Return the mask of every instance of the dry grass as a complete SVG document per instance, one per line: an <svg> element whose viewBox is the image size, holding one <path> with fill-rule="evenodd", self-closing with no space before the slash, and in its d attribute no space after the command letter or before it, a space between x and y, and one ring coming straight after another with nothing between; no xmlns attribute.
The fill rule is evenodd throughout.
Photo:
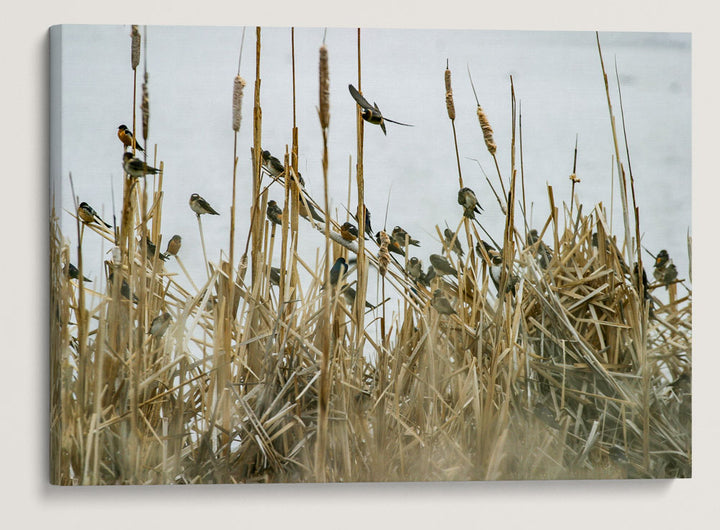
<svg viewBox="0 0 720 530"><path fill-rule="evenodd" d="M687 477L691 475L690 373L692 311L691 293L682 282L670 286L670 304L645 301L623 260L600 204L584 213L581 203L560 215L548 187L552 215L538 232L553 247L547 264L540 243L527 245L525 219L515 218L515 172L502 186L508 216L503 240L500 297L489 278L489 254L479 243L481 226L458 213L457 238L461 229L470 248L460 260L447 247L442 251L458 271L458 276L437 276L428 286L414 283L395 259L383 260L382 288L400 299L402 312L388 319L383 304L371 314L379 319L380 337L367 331L363 306L367 267L378 267L378 246L371 242L349 243L338 236L338 223L290 177L277 181L286 188L282 226L270 225L265 218L268 178L261 169L259 79L255 80L253 210L248 246L236 269L233 261L209 265L208 281L188 291L141 242L146 233L160 246L163 182L126 181L119 242L111 228L78 223L79 255L84 237L102 237L120 249L105 266L114 278L106 292L94 292L62 272L72 253L59 230L55 212L51 217L51 476L55 484L121 484L484 480L562 478ZM329 286L326 269L339 256L352 257L360 252L358 299L351 307L340 290ZM300 222L308 222L327 235L327 250L315 264L297 253L297 231ZM174 316L171 326L160 339L146 333L154 317L168 311ZM429 303L435 290L440 288L457 313L441 316ZM282 255L278 286L270 282L271 259L279 245ZM297 142L285 157L285 175L297 174ZM362 120L358 124L358 185L362 204ZM310 203L328 223L301 218ZM137 304L122 296L121 278L138 298ZM331 110L322 105L320 115L325 136ZM329 69L326 47L319 63ZM246 281L249 248L252 273ZM353 283L352 266L344 282ZM260 28L255 54L260 58ZM311 280L299 282L301 271Z"/></svg>

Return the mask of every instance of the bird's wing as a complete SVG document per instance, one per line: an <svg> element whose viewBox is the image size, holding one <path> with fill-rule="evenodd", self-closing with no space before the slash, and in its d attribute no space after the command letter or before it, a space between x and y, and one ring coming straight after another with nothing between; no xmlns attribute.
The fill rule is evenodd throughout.
<svg viewBox="0 0 720 530"><path fill-rule="evenodd" d="M393 120L383 117L384 121L390 122L396 124L403 126L406 126L413 127L414 125L404 123Z"/></svg>
<svg viewBox="0 0 720 530"><path fill-rule="evenodd" d="M376 107L370 104L355 88L351 83L348 86L350 93L353 98L361 107L369 109L375 109L379 111Z"/></svg>

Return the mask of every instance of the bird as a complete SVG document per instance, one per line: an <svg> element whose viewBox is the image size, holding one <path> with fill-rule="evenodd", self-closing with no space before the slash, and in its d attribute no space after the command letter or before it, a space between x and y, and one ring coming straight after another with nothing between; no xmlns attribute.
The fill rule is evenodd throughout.
<svg viewBox="0 0 720 530"><path fill-rule="evenodd" d="M275 200L270 200L267 204L266 213L268 220L272 223L278 225L282 224L283 211L277 204Z"/></svg>
<svg viewBox="0 0 720 530"><path fill-rule="evenodd" d="M499 294L500 282L503 266L502 256L501 252L495 251L493 248L492 252L489 252L491 260L490 271L490 275L494 285ZM511 292L513 296L516 294L516 285L519 281L519 276L513 274L509 274L506 278L505 293Z"/></svg>
<svg viewBox="0 0 720 530"><path fill-rule="evenodd" d="M324 223L324 219L319 214L314 207L311 201L304 197L299 197L299 214L304 218L309 220L309 216L310 216L317 221Z"/></svg>
<svg viewBox="0 0 720 530"><path fill-rule="evenodd" d="M170 313L166 312L153 319L148 333L157 339L161 338L162 336L167 330L172 320Z"/></svg>
<svg viewBox="0 0 720 530"><path fill-rule="evenodd" d="M431 264L428 268L427 272L421 275L420 279L420 283L421 283L427 286L430 286L431 281L436 277L436 273L434 268Z"/></svg>
<svg viewBox="0 0 720 530"><path fill-rule="evenodd" d="M154 175L159 171L158 169L150 166L141 160L133 156L132 152L125 152L123 156L123 161L122 163L124 171L130 176L136 178L142 177L148 174Z"/></svg>
<svg viewBox="0 0 720 530"><path fill-rule="evenodd" d="M649 285L646 273L643 267L642 272L642 286L644 297L646 300L650 298L649 289ZM635 286L638 291L640 291L640 283L638 271L638 264L637 261L634 265L632 275Z"/></svg>
<svg viewBox="0 0 720 530"><path fill-rule="evenodd" d="M139 144L131 131L123 124L118 127L117 135L120 140L126 148L134 146L138 151L145 151Z"/></svg>
<svg viewBox="0 0 720 530"><path fill-rule="evenodd" d="M280 269L276 267L271 267L270 272L270 283L273 285L279 286L280 284Z"/></svg>
<svg viewBox="0 0 720 530"><path fill-rule="evenodd" d="M101 219L94 209L86 202L81 202L78 208L78 216L84 223L89 224L96 222L104 225L110 229L111 225Z"/></svg>
<svg viewBox="0 0 720 530"><path fill-rule="evenodd" d="M356 299L356 290L349 286L345 286L342 291L343 297L344 295L345 300L348 305L353 306ZM366 301L365 300L365 307L373 310L375 306Z"/></svg>
<svg viewBox="0 0 720 530"><path fill-rule="evenodd" d="M444 235L446 244L448 248L454 237L455 239L453 246L451 250L455 251L458 256L462 257L464 253L459 238L455 237L455 233L451 229L447 228L444 231Z"/></svg>
<svg viewBox="0 0 720 530"><path fill-rule="evenodd" d="M120 291L121 295L126 299L130 299L131 295L133 303L137 304L139 300L137 296L133 293L131 294L130 288L126 280L122 279ZM109 274L109 280L112 284L114 280L114 275L111 270Z"/></svg>
<svg viewBox="0 0 720 530"><path fill-rule="evenodd" d="M461 188L458 193L458 203L462 206L464 210L463 214L465 218L473 219L475 218L474 213L480 214L483 209L478 203L475 193L468 187Z"/></svg>
<svg viewBox="0 0 720 530"><path fill-rule="evenodd" d="M431 301L431 305L435 308L438 313L442 315L447 315L456 314L456 312L449 300L443 295L441 289L436 289L433 294L433 297Z"/></svg>
<svg viewBox="0 0 720 530"><path fill-rule="evenodd" d="M547 269L552 258L552 249L545 244L540 238L537 230L533 229L528 232L526 240L529 246L538 245L535 253L538 263L542 269Z"/></svg>
<svg viewBox="0 0 720 530"><path fill-rule="evenodd" d="M390 239L388 246L388 251L398 254L405 257L405 252L399 244L395 239ZM377 244L381 246L381 238L380 236L381 232L377 232L375 236Z"/></svg>
<svg viewBox="0 0 720 530"><path fill-rule="evenodd" d="M666 288L674 281L678 278L678 273L675 265L671 262L666 266L664 275L662 281Z"/></svg>
<svg viewBox="0 0 720 530"><path fill-rule="evenodd" d="M337 285L340 278L342 276L346 273L348 269L348 265L343 257L336 258L336 260L330 271L330 283L333 287Z"/></svg>
<svg viewBox="0 0 720 530"><path fill-rule="evenodd" d="M364 210L365 224L364 228L365 234L372 234L373 231L371 225L371 214L367 208L363 203L362 208ZM357 214L354 219L359 223L361 212L361 207L359 204L357 210Z"/></svg>
<svg viewBox="0 0 720 530"><path fill-rule="evenodd" d="M219 215L219 213L213 209L207 201L196 193L193 193L190 198L189 203L191 208L198 216L202 214Z"/></svg>
<svg viewBox="0 0 720 530"><path fill-rule="evenodd" d="M411 257L408 263L406 270L409 276L415 281L419 281L423 277L422 264L421 260L416 257Z"/></svg>
<svg viewBox="0 0 720 530"><path fill-rule="evenodd" d="M484 247L486 254L490 254L491 251L495 251L494 247L490 244L485 241L481 240L476 243L475 249L478 255L483 256L482 248Z"/></svg>
<svg viewBox="0 0 720 530"><path fill-rule="evenodd" d="M349 222L345 222L340 228L340 233L343 239L350 242L355 241L358 237L358 230L356 226Z"/></svg>
<svg viewBox="0 0 720 530"><path fill-rule="evenodd" d="M176 234L172 236L172 237L168 242L167 248L165 254L167 256L176 256L180 249L182 240L181 236Z"/></svg>
<svg viewBox="0 0 720 530"><path fill-rule="evenodd" d="M392 237L401 247L405 247L407 240L407 244L410 245L420 247L419 241L412 238L410 236L404 229L399 226L395 226L392 232Z"/></svg>
<svg viewBox="0 0 720 530"><path fill-rule="evenodd" d="M71 279L79 279L79 272L78 268L71 263L68 263L64 269L64 273L65 271ZM88 282L93 281L88 278L84 276L83 277L84 282Z"/></svg>
<svg viewBox="0 0 720 530"><path fill-rule="evenodd" d="M154 257L157 251L157 245L152 242L150 238L146 236L146 244L148 259ZM170 257L160 252L159 256L161 260L166 261Z"/></svg>
<svg viewBox="0 0 720 530"><path fill-rule="evenodd" d="M436 254L431 254L429 258L431 263L435 270L436 274L441 275L450 274L456 276L458 275L458 271L451 265L448 259L443 256Z"/></svg>
<svg viewBox="0 0 720 530"><path fill-rule="evenodd" d="M665 267L669 260L669 255L667 251L668 250L662 249L657 255L655 259L654 267L657 268Z"/></svg>
<svg viewBox="0 0 720 530"><path fill-rule="evenodd" d="M359 93L351 83L348 87L351 95L356 102L361 108L361 116L366 121L373 124L379 124L384 134L386 134L385 122L389 122L404 126L412 126L412 125L392 120L384 117L376 103L372 105Z"/></svg>
<svg viewBox="0 0 720 530"><path fill-rule="evenodd" d="M270 151L262 150L261 155L263 161L262 165L270 175L275 178L281 177L285 171L285 166L279 159L271 155ZM299 172L297 173L298 181L303 188L305 184L303 179Z"/></svg>

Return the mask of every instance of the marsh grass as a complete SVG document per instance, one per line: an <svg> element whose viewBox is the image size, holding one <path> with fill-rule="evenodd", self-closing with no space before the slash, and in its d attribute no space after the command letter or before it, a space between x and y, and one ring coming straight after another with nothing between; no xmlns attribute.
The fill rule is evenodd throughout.
<svg viewBox="0 0 720 530"><path fill-rule="evenodd" d="M293 127L293 145L285 157L283 224L276 227L265 220L267 189L260 159L262 120L259 68L255 72L251 226L245 251L236 267L232 249L228 261L207 262L207 280L189 290L143 242L147 224L159 250L162 231L162 174L144 182L125 179L119 242L113 230L77 221L80 274L83 237L99 237L120 248L104 266L115 278L101 291L71 279L62 270L73 253L59 228L57 211L50 217L51 303L51 481L56 484L169 484L282 482L433 481L569 478L685 477L691 476L690 402L692 294L682 279L670 286L670 303L660 302L651 283L648 302L623 259L633 242L618 247L603 205L556 205L552 187L547 188L551 214L537 232L554 247L548 264L540 265L540 243L527 245L524 190L520 215L516 214L516 168L504 182L496 163L506 219L499 292L489 279L489 254L480 244L481 224L458 215L455 238L464 230L468 249L462 259L443 249L459 275L436 277L429 286L414 283L398 262L364 239L364 216L358 215L360 237L356 243L343 240L327 208L327 138L331 108L322 98L329 83L328 48L320 50L321 87L319 117L324 139L324 202L318 205L297 181L297 123ZM352 307L328 280L330 264L339 256L357 257L357 300ZM312 260L297 251L298 226L307 221L326 237L325 249ZM381 269L382 299L374 310L364 308L369 268ZM358 115L356 176L359 204L363 205L363 122ZM154 317L168 310L174 320L162 338L146 334ZM457 313L442 316L429 304L434 290L441 289ZM488 147L495 146L490 126L478 103L481 132ZM301 219L310 201L327 222ZM270 270L280 247L279 284L272 284ZM386 291L399 299L398 312L386 311ZM259 65L262 30L256 29L256 58ZM361 91L360 33L358 29L358 87ZM379 319L379 337L365 319ZM238 163L235 154L232 169L233 197ZM121 279L126 280L132 296L123 297ZM516 277L514 294L505 287Z"/></svg>

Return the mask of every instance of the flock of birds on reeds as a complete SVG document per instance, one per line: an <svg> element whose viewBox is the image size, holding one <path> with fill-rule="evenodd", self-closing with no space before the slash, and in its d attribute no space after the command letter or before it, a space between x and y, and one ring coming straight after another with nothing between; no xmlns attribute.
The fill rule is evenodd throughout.
<svg viewBox="0 0 720 530"><path fill-rule="evenodd" d="M432 280L444 276L456 277L460 274L443 252L453 252L462 258L464 250L458 236L449 228L445 228L443 250L429 255L430 265L425 269L421 260L415 256L410 256L405 265L398 264L412 284L432 288ZM124 173L134 179L157 174L159 170L134 156L134 150L144 151L126 125L120 125L116 134L126 149L121 160ZM420 242L400 226L395 226L389 235L383 230L375 232L374 240L381 248L385 242L388 251L404 258L411 247L420 247ZM492 281L498 291L503 264L502 250L480 239L476 246L476 252L487 263ZM406 126L412 126L383 117L377 104L371 104L350 84L350 94L359 106L362 118L369 123L379 125L386 135L385 122ZM318 211L322 210L306 190L302 176L289 167L291 178L298 184L301 191L299 210L301 216L312 223L326 221ZM355 304L356 291L349 285L343 285L343 278L347 273L349 265L345 258L339 257L331 267L329 281L334 290L340 285L340 293L349 305ZM677 280L678 272L666 250L661 250L654 258L654 277L658 284L668 286ZM526 244L531 247L540 267L547 270L553 258L553 250L543 242L536 229L531 229L527 235ZM473 190L464 186L458 193L457 201L465 218L474 221L483 210ZM261 152L263 170L274 180L282 182L287 170L284 164L267 150ZM439 287L432 291L431 306L441 315L454 315L457 310ZM88 203L80 202L76 215L85 224L97 223L112 230L111 225L102 219ZM189 199L190 210L197 215L221 215L201 196L194 192ZM166 331L172 320L170 313L164 312L153 319L148 333L159 339ZM276 225L282 225L284 212L275 200L269 200L266 209L267 222ZM338 233L345 242L352 243L359 238L358 226L348 221L338 225ZM177 256L182 244L182 237L176 234L171 237L164 252L158 255L165 262L172 256ZM365 207L357 209L357 214L349 213L356 223L363 212L366 236L373 233L370 211ZM505 292L514 295L519 276L510 270L505 285ZM137 303L138 299L123 278L120 291L123 297ZM280 268L270 267L269 282L274 285L280 285ZM64 269L70 278L79 279L79 270L69 261ZM647 276L643 269L642 282L644 297L652 303ZM157 254L156 244L146 237L147 255L151 258ZM638 267L637 262L631 276L639 290ZM618 255L623 271L629 275L629 269ZM597 248L597 233L593 233L592 245ZM365 306L370 309L377 307L365 300ZM109 272L109 282L113 282L113 273ZM462 267L462 262L458 260L458 267ZM86 276L83 281L91 281Z"/></svg>

